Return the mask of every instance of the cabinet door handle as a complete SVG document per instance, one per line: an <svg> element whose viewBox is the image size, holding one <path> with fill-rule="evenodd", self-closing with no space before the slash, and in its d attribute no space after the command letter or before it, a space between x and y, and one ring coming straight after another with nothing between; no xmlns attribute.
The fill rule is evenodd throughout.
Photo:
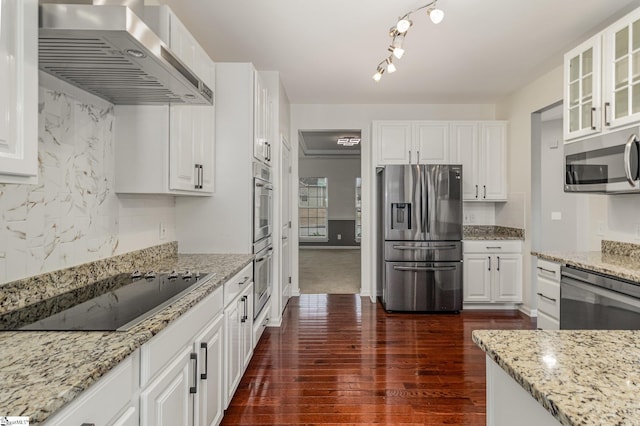
<svg viewBox="0 0 640 426"><path fill-rule="evenodd" d="M194 363L194 378L193 376L194 382L194 386L190 387L189 393L193 394L197 393L197 375L198 371L197 362L197 355L196 353L192 353L190 354L190 358Z"/></svg>
<svg viewBox="0 0 640 426"><path fill-rule="evenodd" d="M205 353L204 357L205 367L205 371L200 376L202 380L206 380L207 379L208 371L208 344L205 342L201 342L200 347L202 349L204 349Z"/></svg>
<svg viewBox="0 0 640 426"><path fill-rule="evenodd" d="M537 295L543 298L555 303L557 300L555 298L551 298L539 292L538 291Z"/></svg>
<svg viewBox="0 0 640 426"><path fill-rule="evenodd" d="M203 165L200 165L200 189L203 189L204 177Z"/></svg>
<svg viewBox="0 0 640 426"><path fill-rule="evenodd" d="M409 150L409 164L413 163L411 161L411 155L412 157L411 152L411 150Z"/></svg>
<svg viewBox="0 0 640 426"><path fill-rule="evenodd" d="M199 189L199 184L200 176L199 165L197 164L195 164L195 183L194 187L195 189Z"/></svg>
<svg viewBox="0 0 640 426"><path fill-rule="evenodd" d="M483 185L483 188L484 194L483 198L486 199L487 194L486 193L486 185Z"/></svg>
<svg viewBox="0 0 640 426"><path fill-rule="evenodd" d="M611 105L610 102L605 102L604 107L604 122L605 126L610 126L611 124L609 120L609 110Z"/></svg>
<svg viewBox="0 0 640 426"><path fill-rule="evenodd" d="M243 309L244 313L241 319L241 322L244 323L248 319L247 312L247 296L243 296L241 299L243 303Z"/></svg>
<svg viewBox="0 0 640 426"><path fill-rule="evenodd" d="M545 272L552 273L554 276L556 273L556 271L547 269L542 267L539 267L538 265L537 269L538 269Z"/></svg>
<svg viewBox="0 0 640 426"><path fill-rule="evenodd" d="M491 256L489 256L488 259L488 271L491 271Z"/></svg>
<svg viewBox="0 0 640 426"><path fill-rule="evenodd" d="M597 108L593 107L591 109L591 128L592 130L596 130L595 121L595 113L596 109Z"/></svg>
<svg viewBox="0 0 640 426"><path fill-rule="evenodd" d="M497 271L500 271L500 258L501 257L497 256Z"/></svg>
<svg viewBox="0 0 640 426"><path fill-rule="evenodd" d="M478 185L475 185L475 197L477 200L478 196Z"/></svg>
<svg viewBox="0 0 640 426"><path fill-rule="evenodd" d="M418 149L416 156L416 164L419 164L420 162L420 152Z"/></svg>

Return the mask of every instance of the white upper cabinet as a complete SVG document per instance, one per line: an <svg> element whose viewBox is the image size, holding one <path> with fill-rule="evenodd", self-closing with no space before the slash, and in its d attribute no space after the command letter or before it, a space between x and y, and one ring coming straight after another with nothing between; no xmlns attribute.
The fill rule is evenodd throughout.
<svg viewBox="0 0 640 426"><path fill-rule="evenodd" d="M116 126L116 193L145 193L187 195L211 195L214 191L215 106L173 104L168 106L115 106ZM186 28L166 6L146 6L145 15L158 34L187 66L192 69L213 91L215 84L215 64Z"/></svg>
<svg viewBox="0 0 640 426"><path fill-rule="evenodd" d="M2 96L0 100L0 183L37 183L38 165L37 151L38 145L38 72L37 68L38 16L38 2L34 0L0 0L0 92Z"/></svg>
<svg viewBox="0 0 640 426"><path fill-rule="evenodd" d="M640 123L640 7L564 55L564 140L568 141L624 126L629 126Z"/></svg>
<svg viewBox="0 0 640 426"><path fill-rule="evenodd" d="M605 126L614 127L640 122L640 8L634 11L604 30L604 52L603 61L604 79L603 86L605 101Z"/></svg>
<svg viewBox="0 0 640 426"><path fill-rule="evenodd" d="M592 38L565 54L564 59L564 109L564 134L565 140L586 136L600 131L602 109L600 84L601 78L601 38L599 35Z"/></svg>
<svg viewBox="0 0 640 426"><path fill-rule="evenodd" d="M374 122L373 127L373 139L378 147L378 164L382 165L405 164L411 164L412 137L413 138L411 121L384 121L382 122Z"/></svg>
<svg viewBox="0 0 640 426"><path fill-rule="evenodd" d="M499 121L483 121L479 122L452 122L451 127L451 164L463 164L463 201L475 201L494 202L507 200L507 122Z"/></svg>
<svg viewBox="0 0 640 426"><path fill-rule="evenodd" d="M449 159L449 122L425 121L383 121L374 123L374 139L378 143L379 164L383 165L400 164L447 164Z"/></svg>
<svg viewBox="0 0 640 426"><path fill-rule="evenodd" d="M272 158L272 152L273 142L271 139L271 100L268 91L265 86L259 73L255 71L254 76L254 157L258 160L270 165Z"/></svg>

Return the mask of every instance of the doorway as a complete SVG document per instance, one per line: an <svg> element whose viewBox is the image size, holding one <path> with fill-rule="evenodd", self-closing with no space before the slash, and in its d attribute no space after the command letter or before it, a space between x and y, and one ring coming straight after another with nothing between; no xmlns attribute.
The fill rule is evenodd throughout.
<svg viewBox="0 0 640 426"><path fill-rule="evenodd" d="M361 130L307 130L299 132L298 169L298 196L299 288L301 294L359 294L361 283L361 252L360 248L361 224L361 183L360 146Z"/></svg>

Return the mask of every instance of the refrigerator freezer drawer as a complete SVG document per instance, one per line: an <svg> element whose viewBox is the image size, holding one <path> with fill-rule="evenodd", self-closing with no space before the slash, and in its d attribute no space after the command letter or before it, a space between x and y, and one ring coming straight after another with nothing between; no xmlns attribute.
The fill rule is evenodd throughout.
<svg viewBox="0 0 640 426"><path fill-rule="evenodd" d="M446 261L454 262L462 260L462 245L461 241L425 242L399 241L387 241L385 244L385 261L421 262Z"/></svg>
<svg viewBox="0 0 640 426"><path fill-rule="evenodd" d="M462 310L462 262L454 262L422 263L412 262L385 262L385 285L383 289L383 306L388 311L409 311L413 312L458 311Z"/></svg>

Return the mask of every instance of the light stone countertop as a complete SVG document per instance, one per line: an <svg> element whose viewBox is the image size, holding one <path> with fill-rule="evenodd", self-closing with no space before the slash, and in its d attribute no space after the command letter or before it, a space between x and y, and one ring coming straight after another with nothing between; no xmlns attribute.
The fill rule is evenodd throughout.
<svg viewBox="0 0 640 426"><path fill-rule="evenodd" d="M524 229L490 225L463 225L463 240L524 240Z"/></svg>
<svg viewBox="0 0 640 426"><path fill-rule="evenodd" d="M202 255L183 255L158 261L152 264L154 271L186 270L216 273L213 278L127 332L0 332L0 381L2 388L0 395L0 414L14 416L30 416L30 424L40 424L52 414L74 398L186 311L222 285L252 261L253 254L222 254Z"/></svg>
<svg viewBox="0 0 640 426"><path fill-rule="evenodd" d="M623 254L614 254L603 251L573 252L547 251L532 251L531 254L539 258L551 261L597 272L640 283L640 259L635 256L631 256Z"/></svg>
<svg viewBox="0 0 640 426"><path fill-rule="evenodd" d="M582 330L539 331L527 330L475 330L472 334L473 341L492 359L563 425L636 425L640 423L640 331Z"/></svg>

